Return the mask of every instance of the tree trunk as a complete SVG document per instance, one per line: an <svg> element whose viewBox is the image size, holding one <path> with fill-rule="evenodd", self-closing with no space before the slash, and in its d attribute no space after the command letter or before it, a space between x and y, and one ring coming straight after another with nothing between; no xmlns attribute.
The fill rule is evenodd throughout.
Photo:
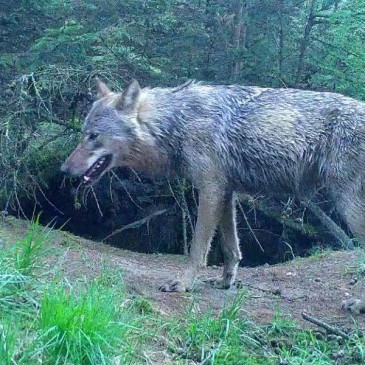
<svg viewBox="0 0 365 365"><path fill-rule="evenodd" d="M279 0L279 40L278 61L278 74L280 82L282 81L283 65L283 59L284 39L284 34L283 19L283 15L284 3L283 5L284 0Z"/></svg>
<svg viewBox="0 0 365 365"><path fill-rule="evenodd" d="M218 30L214 29L215 27L216 13L213 5L211 0L206 0L205 5L205 19L204 26L206 33L208 37L205 55L205 60L203 73L203 77L208 80L211 80L215 78L215 74L213 70L212 63L212 58L214 55L214 48L213 50L214 42L214 33Z"/></svg>
<svg viewBox="0 0 365 365"><path fill-rule="evenodd" d="M244 11L246 4L244 0L236 0L234 6L234 13L233 36L233 45L234 49L238 52L245 47L246 37L246 27L244 23ZM243 65L243 61L240 57L235 60L232 70L232 76L234 82L239 78Z"/></svg>
<svg viewBox="0 0 365 365"><path fill-rule="evenodd" d="M314 13L316 5L317 0L312 0L311 2L310 9L307 22L306 25L303 38L301 42L300 48L300 52L296 76L295 85L297 87L300 85L303 74L305 57L306 52L309 44L310 38L310 34L314 25L315 25L315 15Z"/></svg>

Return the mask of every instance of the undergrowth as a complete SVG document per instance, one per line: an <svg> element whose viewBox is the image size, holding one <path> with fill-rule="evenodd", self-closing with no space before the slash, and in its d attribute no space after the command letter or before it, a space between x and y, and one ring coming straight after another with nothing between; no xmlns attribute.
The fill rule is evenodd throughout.
<svg viewBox="0 0 365 365"><path fill-rule="evenodd" d="M42 334L41 340L48 358L52 359L54 365L66 363L79 364L108 364L108 355L117 354L117 350L127 338L130 331L130 326L133 319L120 313L115 293L109 289L93 284L77 293L70 286L54 284L43 293L40 303L39 322L38 326ZM118 300L124 300L120 296Z"/></svg>
<svg viewBox="0 0 365 365"><path fill-rule="evenodd" d="M259 325L249 319L243 309L242 303L248 298L248 292L240 291L233 302L227 303L221 311L208 311L204 313L198 310L194 302L180 316L167 316L159 312L150 301L141 296L133 297L124 288L121 271L111 270L106 264L102 266L98 275L70 282L62 276L62 265L45 265L50 252L50 240L62 233L40 226L36 219L22 236L13 242L9 238L0 252L0 365L28 365L45 364L50 365L157 364L252 365L359 365L365 363L365 342L361 332L355 330L348 339L316 331L304 331L289 318L277 313L269 325ZM62 250L50 253L55 257L62 255Z"/></svg>

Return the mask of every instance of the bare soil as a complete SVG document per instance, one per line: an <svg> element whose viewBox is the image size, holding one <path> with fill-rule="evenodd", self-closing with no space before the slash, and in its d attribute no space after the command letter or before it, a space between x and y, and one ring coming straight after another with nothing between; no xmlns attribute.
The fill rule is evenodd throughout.
<svg viewBox="0 0 365 365"><path fill-rule="evenodd" d="M283 264L268 265L252 268L243 267L239 269L238 276L241 286L247 290L247 299L244 303L242 310L249 318L261 323L267 323L278 313L288 316L304 327L316 327L302 319L301 313L305 311L322 320L343 330L352 329L356 326L361 329L365 329L365 314L354 317L340 308L343 300L352 297L359 297L365 293L365 278L360 269L360 261L365 262L364 256L360 250L350 251L324 252L309 258L299 258ZM200 280L192 293L163 293L157 289L165 280L172 279L186 267L186 257L177 255L162 255L143 254L131 252L81 238L63 232L53 235L50 244L58 254L52 253L45 257L44 267L53 268L57 265L64 275L71 282L87 277L97 276L106 267L110 270L122 270L128 293L149 299L157 310L168 315L182 314L193 302L196 311L219 310L228 302L232 301L238 289L222 290L212 288L206 283ZM0 239L10 242L24 234L27 223L10 217L0 220ZM201 273L201 279L217 276L221 273L221 267L209 267Z"/></svg>

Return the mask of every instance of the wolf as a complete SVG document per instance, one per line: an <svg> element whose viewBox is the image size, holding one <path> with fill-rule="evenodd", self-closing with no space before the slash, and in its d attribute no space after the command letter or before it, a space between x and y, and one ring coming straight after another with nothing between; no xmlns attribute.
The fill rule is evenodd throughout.
<svg viewBox="0 0 365 365"><path fill-rule="evenodd" d="M85 119L82 140L61 167L62 172L80 177L86 185L95 184L108 170L118 166L125 166L152 174L162 174L168 176L183 176L190 179L199 192L198 216L192 240L190 254L186 270L175 279L162 284L161 291L187 291L191 289L199 270L206 266L210 244L217 228L219 229L224 260L222 276L211 280L214 287L227 289L234 283L241 256L236 224L235 198L237 192L272 194L290 193L301 197L306 196L321 186L326 187L338 211L354 235L360 240L365 240L365 103L336 93L233 85L211 85L199 82L189 82L174 88L141 88L138 82L134 81L121 92L114 92L101 80L97 79L98 95ZM351 300L343 304L345 308L357 313L364 307L364 300Z"/></svg>

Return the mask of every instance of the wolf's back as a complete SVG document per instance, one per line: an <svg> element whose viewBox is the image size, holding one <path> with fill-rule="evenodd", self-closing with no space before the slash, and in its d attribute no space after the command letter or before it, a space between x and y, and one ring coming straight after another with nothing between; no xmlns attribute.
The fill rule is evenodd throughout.
<svg viewBox="0 0 365 365"><path fill-rule="evenodd" d="M206 146L206 150L215 154L215 161L220 164L228 179L234 184L241 184L246 190L281 191L289 191L296 192L324 182L341 174L350 175L359 169L364 169L365 159L365 103L334 93L324 93L290 89L264 89L253 87L222 87L212 91L205 105L209 110L211 122L200 124L204 131L199 131L199 115L194 128L196 133L207 133L206 140L213 146ZM200 142L204 143L204 138L200 138Z"/></svg>

